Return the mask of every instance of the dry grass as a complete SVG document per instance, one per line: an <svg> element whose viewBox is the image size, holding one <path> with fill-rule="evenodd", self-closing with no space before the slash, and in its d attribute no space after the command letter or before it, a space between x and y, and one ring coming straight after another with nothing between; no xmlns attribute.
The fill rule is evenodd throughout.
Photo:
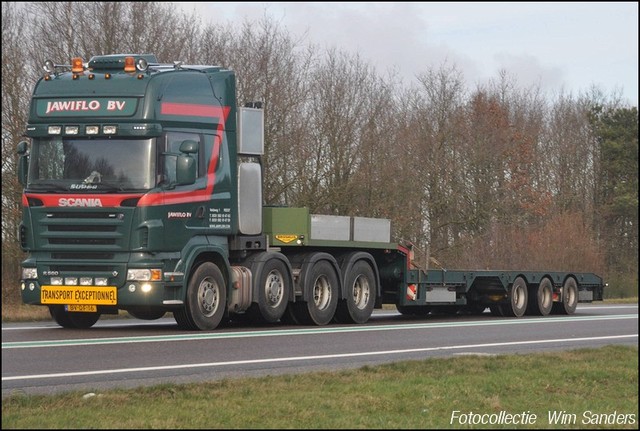
<svg viewBox="0 0 640 431"><path fill-rule="evenodd" d="M50 320L51 318L47 307L21 304L10 303L6 301L3 301L2 306L2 322L24 322L35 321Z"/></svg>

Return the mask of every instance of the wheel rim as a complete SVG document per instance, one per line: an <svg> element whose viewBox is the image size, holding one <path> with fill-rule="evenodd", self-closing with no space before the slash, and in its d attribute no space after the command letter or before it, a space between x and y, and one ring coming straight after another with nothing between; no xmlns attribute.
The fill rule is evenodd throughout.
<svg viewBox="0 0 640 431"><path fill-rule="evenodd" d="M567 306L571 307L575 304L576 300L576 293L575 289L572 285L568 285L565 293Z"/></svg>
<svg viewBox="0 0 640 431"><path fill-rule="evenodd" d="M540 304L542 309L547 309L551 307L553 302L553 298L552 293L550 288L544 288L541 293Z"/></svg>
<svg viewBox="0 0 640 431"><path fill-rule="evenodd" d="M219 305L220 299L219 286L211 277L205 277L200 284L198 290L199 306L202 312L205 317L210 317L214 315Z"/></svg>
<svg viewBox="0 0 640 431"><path fill-rule="evenodd" d="M330 284L326 276L321 276L316 279L314 286L314 302L316 306L319 310L323 310L327 308L331 301L331 291Z"/></svg>
<svg viewBox="0 0 640 431"><path fill-rule="evenodd" d="M514 299L513 297L515 308L518 309L522 309L525 305L526 296L525 295L524 288L521 286L517 286L514 290Z"/></svg>
<svg viewBox="0 0 640 431"><path fill-rule="evenodd" d="M370 293L370 286L367 278L363 276L359 276L355 281L353 287L353 293L354 303L357 308L361 310L365 309L369 301Z"/></svg>
<svg viewBox="0 0 640 431"><path fill-rule="evenodd" d="M267 301L268 306L272 308L277 308L282 302L284 294L284 281L282 275L279 271L273 270L267 276L264 288L265 293L265 297Z"/></svg>

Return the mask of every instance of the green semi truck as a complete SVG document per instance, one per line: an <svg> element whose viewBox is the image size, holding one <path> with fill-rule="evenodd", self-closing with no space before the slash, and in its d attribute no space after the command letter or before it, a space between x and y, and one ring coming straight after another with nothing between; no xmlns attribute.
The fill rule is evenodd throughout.
<svg viewBox="0 0 640 431"><path fill-rule="evenodd" d="M104 314L116 314L123 309L138 319L153 320L171 312L180 328L192 330L212 330L241 314L272 324L279 321L313 325L368 322L374 308L393 303L402 314L426 315L431 312L484 312L488 307L493 314L518 317L524 315L573 314L578 303L603 299L604 280L593 273L429 269L416 263L411 246L392 242L390 220L359 217L311 214L306 208L264 207L262 198L263 110L259 101L237 106L235 72L218 66L160 64L153 55L97 55L87 62L75 57L70 65L45 64L45 74L34 87L25 139L18 144L18 175L23 187L23 217L19 229L20 244L25 253L20 286L23 303L47 306L54 320L64 328L90 328Z"/></svg>

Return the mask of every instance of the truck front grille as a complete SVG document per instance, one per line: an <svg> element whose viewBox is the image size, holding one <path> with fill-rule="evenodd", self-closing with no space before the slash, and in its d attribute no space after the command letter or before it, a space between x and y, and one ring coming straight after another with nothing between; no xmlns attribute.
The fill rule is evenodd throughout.
<svg viewBox="0 0 640 431"><path fill-rule="evenodd" d="M72 253L79 260L96 259L89 253L102 253L111 254L128 250L130 238L130 228L133 209L118 208L111 211L85 209L81 210L77 208L66 210L47 211L43 208L41 212L34 209L34 213L39 212L36 236L37 247L45 251L49 251L63 259L69 259Z"/></svg>

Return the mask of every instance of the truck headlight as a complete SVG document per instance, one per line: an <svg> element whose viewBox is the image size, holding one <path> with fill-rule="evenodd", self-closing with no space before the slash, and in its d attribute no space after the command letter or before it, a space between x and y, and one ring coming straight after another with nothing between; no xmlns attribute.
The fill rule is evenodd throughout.
<svg viewBox="0 0 640 431"><path fill-rule="evenodd" d="M127 272L127 281L162 281L162 269L129 269Z"/></svg>
<svg viewBox="0 0 640 431"><path fill-rule="evenodd" d="M22 270L22 279L38 279L37 268L33 268L23 267Z"/></svg>

